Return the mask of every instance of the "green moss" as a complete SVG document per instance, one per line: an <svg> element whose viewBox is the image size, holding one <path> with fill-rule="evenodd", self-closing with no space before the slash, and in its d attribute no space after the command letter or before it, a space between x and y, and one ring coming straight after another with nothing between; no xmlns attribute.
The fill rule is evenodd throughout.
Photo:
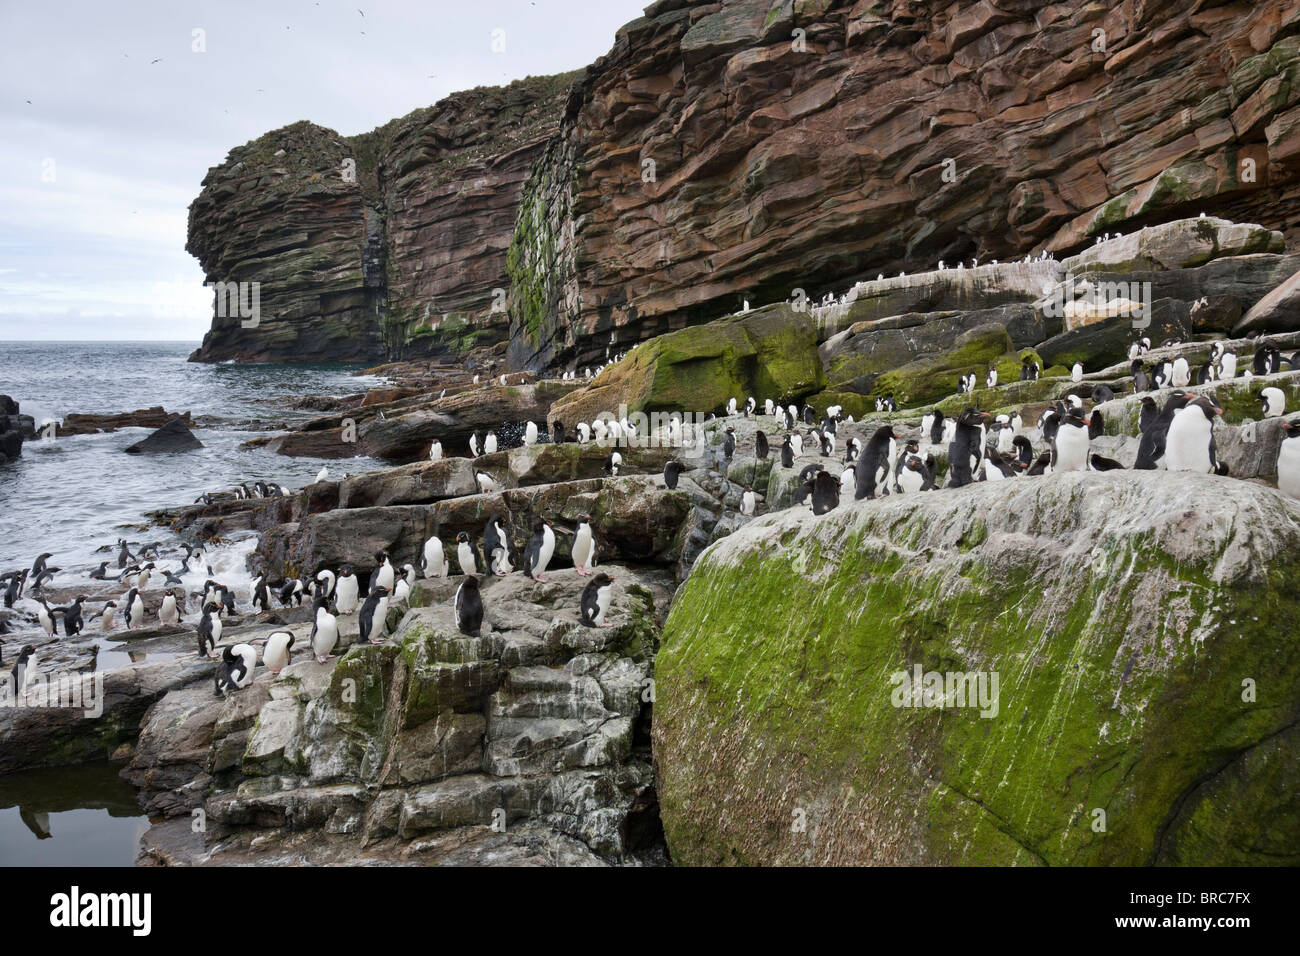
<svg viewBox="0 0 1300 956"><path fill-rule="evenodd" d="M959 574L924 574L898 550L916 539L918 514L887 527L877 520L820 548L804 536L783 552L755 548L734 566L701 561L675 599L657 660L661 811L674 861L685 864L800 862L812 859L863 860L855 835L865 826L879 847L901 828L899 850L877 862L1134 865L1179 860L1205 865L1230 860L1282 862L1300 859L1300 813L1258 783L1225 785L1206 811L1196 786L1288 724L1300 689L1300 652L1286 636L1299 603L1300 565L1284 562L1265 582L1217 587L1210 578L1216 558L1178 565L1149 540L1097 541L1099 567L1126 570L1121 580L1106 571L1076 577L1072 598L1060 606L1044 602L1042 581L1024 565L1008 564L980 520L964 534ZM999 713L986 720L974 709L898 708L891 703L891 675L918 664L926 671L996 671L1000 679ZM1164 576L1168 612L1147 635L1129 634L1127 622L1153 575ZM1274 703L1255 707L1239 698L1242 676L1266 675ZM1256 822L1228 810L1227 795L1271 808L1273 818ZM823 826L815 840L789 831L791 812L802 807ZM1286 850L1278 857L1242 853L1241 835ZM1106 810L1106 832L1092 830L1093 809ZM1210 811L1229 812L1229 822L1217 827ZM814 586L791 588L791 573Z"/></svg>
<svg viewBox="0 0 1300 956"><path fill-rule="evenodd" d="M989 365L1014 362L1018 370L1018 360L1012 353L1010 337L1002 325L990 325L971 330L958 337L953 349L939 355L923 357L880 375L873 383L870 394L874 396L893 396L900 407L920 405L936 401L956 391L956 380L961 375L974 372L981 383Z"/></svg>

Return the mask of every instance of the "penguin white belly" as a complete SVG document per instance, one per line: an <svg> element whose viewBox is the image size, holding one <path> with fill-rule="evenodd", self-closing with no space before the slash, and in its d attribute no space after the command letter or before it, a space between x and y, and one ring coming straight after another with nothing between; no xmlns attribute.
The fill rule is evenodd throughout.
<svg viewBox="0 0 1300 956"><path fill-rule="evenodd" d="M755 509L755 496L754 492L746 490L742 496L742 505L741 514L747 516L753 516Z"/></svg>
<svg viewBox="0 0 1300 956"><path fill-rule="evenodd" d="M339 579L336 590L336 604L340 614L350 614L356 611L358 604L359 587L356 576Z"/></svg>
<svg viewBox="0 0 1300 956"><path fill-rule="evenodd" d="M1279 492L1294 498L1300 498L1300 438L1283 439L1277 463L1278 485Z"/></svg>
<svg viewBox="0 0 1300 956"><path fill-rule="evenodd" d="M263 651L263 662L273 673L277 673L290 663L290 642L292 635L288 632L275 632L268 639Z"/></svg>
<svg viewBox="0 0 1300 956"><path fill-rule="evenodd" d="M544 574L554 554L555 546L554 534L550 526L545 526L543 533L543 541L537 558L536 565L533 571L534 575Z"/></svg>
<svg viewBox="0 0 1300 956"><path fill-rule="evenodd" d="M332 652L338 641L338 630L336 617L322 607L317 614L315 634L312 639L312 650L319 662L324 663Z"/></svg>
<svg viewBox="0 0 1300 956"><path fill-rule="evenodd" d="M369 638L371 642L381 642L387 634L387 617L390 600L388 596L383 596L375 607L372 622L372 628Z"/></svg>
<svg viewBox="0 0 1300 956"><path fill-rule="evenodd" d="M179 618L177 609L176 600L173 596L169 595L165 597L159 610L159 621L165 624L174 624L178 622Z"/></svg>
<svg viewBox="0 0 1300 956"><path fill-rule="evenodd" d="M607 614L611 603L612 595L612 585L607 585L597 590L597 614L595 618L596 623L602 626L607 625Z"/></svg>
<svg viewBox="0 0 1300 956"><path fill-rule="evenodd" d="M1004 480L1006 477L1000 468L996 466L993 462L986 460L984 464L984 472L986 481L997 481Z"/></svg>
<svg viewBox="0 0 1300 956"><path fill-rule="evenodd" d="M1211 422L1204 417L1198 407L1179 409L1170 425L1167 436L1164 462L1169 471L1185 471L1206 474L1210 472L1209 444L1211 440L1212 428Z"/></svg>
<svg viewBox="0 0 1300 956"><path fill-rule="evenodd" d="M921 473L908 468L904 467L898 475L897 483L902 492L908 494L920 492L924 480Z"/></svg>
<svg viewBox="0 0 1300 956"><path fill-rule="evenodd" d="M423 571L426 578L444 576L445 572L443 551L440 539L435 537L429 539L426 543L423 551L424 565Z"/></svg>
<svg viewBox="0 0 1300 956"><path fill-rule="evenodd" d="M458 558L462 574L477 574L477 569L476 564L472 550L468 544L463 542L458 545Z"/></svg>
<svg viewBox="0 0 1300 956"><path fill-rule="evenodd" d="M1052 473L1072 471L1082 471L1087 469L1089 441L1087 430L1063 425L1059 429L1055 440L1057 454Z"/></svg>
<svg viewBox="0 0 1300 956"><path fill-rule="evenodd" d="M1184 387L1188 385L1190 381L1190 368L1186 360L1180 357L1173 363L1172 378L1172 384L1176 387Z"/></svg>
<svg viewBox="0 0 1300 956"><path fill-rule="evenodd" d="M381 567L376 580L376 585L386 588L391 592L394 587L395 575L395 571L391 565L387 563Z"/></svg>
<svg viewBox="0 0 1300 956"><path fill-rule="evenodd" d="M572 550L572 556L575 568L581 570L589 570L592 565L591 560L593 556L593 537L589 524L580 527L575 537L575 541Z"/></svg>
<svg viewBox="0 0 1300 956"><path fill-rule="evenodd" d="M405 578L399 578L396 583L392 599L399 602L409 602L410 586Z"/></svg>

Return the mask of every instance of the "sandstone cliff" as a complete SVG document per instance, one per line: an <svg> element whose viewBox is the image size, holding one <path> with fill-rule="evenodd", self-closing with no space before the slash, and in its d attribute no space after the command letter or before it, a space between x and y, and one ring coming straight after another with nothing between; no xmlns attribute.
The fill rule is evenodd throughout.
<svg viewBox="0 0 1300 956"><path fill-rule="evenodd" d="M1054 4L1008 0L972 4L750 0L705 4L662 0L620 31L611 54L592 65L573 96L553 157L569 175L539 164L525 194L552 210L545 216L525 202L516 234L552 245L533 272L551 282L548 297L537 297L538 280L513 275L511 359L518 365L582 365L604 361L607 350L736 310L745 296L756 304L788 299L796 287L813 296L844 291L853 279L933 267L937 260L1004 259L1047 248L1061 255L1091 244L1094 236L1205 211L1281 229L1294 220L1300 197L1300 43L1296 4Z"/></svg>
<svg viewBox="0 0 1300 956"><path fill-rule="evenodd" d="M210 282L260 282L260 316L255 327L240 317L217 318L193 359L205 361L347 361L457 353L504 341L508 327L504 307L504 263L523 180L557 123L562 96L574 78L573 73L458 93L371 132L348 138L306 122L279 129L232 151L223 164L210 170L190 211L188 250L198 258Z"/></svg>
<svg viewBox="0 0 1300 956"><path fill-rule="evenodd" d="M938 261L1006 259L1049 248L1060 256L1089 248L1095 237L1205 212L1290 233L1300 202L1300 3L1053 4L1021 0L967 4L753 0L700 4L662 0L617 33L612 50L582 73L463 93L363 137L345 139L301 123L242 148L210 174L192 213L190 246L213 278L265 279L267 323L253 331L216 324L199 358L454 354L510 336L509 361L514 368L570 368L598 364L635 342L753 305L846 290L855 280L931 268ZM291 133L312 139L309 157L273 155ZM348 190L330 170L354 153L360 182ZM508 287L507 315L493 314L493 289Z"/></svg>

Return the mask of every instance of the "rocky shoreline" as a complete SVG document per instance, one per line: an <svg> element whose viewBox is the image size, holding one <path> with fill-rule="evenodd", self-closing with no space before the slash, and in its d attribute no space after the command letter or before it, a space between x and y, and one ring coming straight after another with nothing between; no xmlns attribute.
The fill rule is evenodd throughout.
<svg viewBox="0 0 1300 956"><path fill-rule="evenodd" d="M200 502L150 512L148 520L208 549L249 537L248 567L275 585L351 564L364 582L382 551L400 571L436 535L453 562L449 578L422 577L388 613L385 643L359 643L357 615L342 615L337 656L321 664L301 651L278 676L259 666L250 686L214 697L212 662L194 655L193 604L183 624L125 634L145 659L104 673L104 714L0 708L0 772L112 757L152 818L138 862L152 866L258 863L635 865L745 863L1268 864L1300 861L1300 820L1291 801L1300 664L1287 641L1295 614L1300 502L1275 490L1285 417L1263 417L1262 393L1277 388L1288 410L1300 409L1300 365L1248 375L1257 354L1300 352L1300 326L1278 299L1291 258L1259 227L1189 219L1159 227L1084 263L1043 263L1028 286L1020 264L870 283L811 313L771 304L632 349L589 380L411 365L383 370L391 385L318 404L322 414L269 441L280 452L380 456L392 465L274 496ZM1040 416L1075 401L1099 422L1090 447L1124 470L1029 476L855 502L851 483L828 514L811 513L803 484L820 467L839 483L851 439L866 444L883 425L933 459L943 485L950 447L919 428L923 417L979 409L1019 418L1035 453L1047 447ZM1144 397L1164 403L1177 391L1214 399L1214 443L1228 476L1135 470ZM490 515L499 518L517 569L537 517L559 528L549 583L519 573L482 576L487 623L478 638L460 632L451 608L461 577L454 541L462 531L476 541ZM1000 674L999 717L891 706L889 674L912 669ZM598 568L615 578L610 628L583 627L569 533L585 515L596 533ZM1144 371L1181 358L1195 371L1226 350L1241 370L1229 379L1138 392L1129 348L1160 327L1170 332L1138 357ZM255 612L242 592L220 642L257 641L279 628L304 642L312 627L310 602ZM1152 278L1151 325L1088 304L1092 283L1137 271ZM763 406L769 396L820 423L841 405L833 452L824 454L808 424L786 429ZM578 423L624 416L644 426L619 444L574 441ZM687 444L669 439L675 413L701 413ZM468 440L495 429L502 449L471 458ZM44 645L64 669L94 669L68 647ZM781 465L780 442L796 432L807 442L792 466ZM1059 288L1075 306L1055 318L1045 304ZM1014 374L1031 359L1044 363L1035 380ZM146 621L154 621L161 591L148 591ZM1096 808L1111 821L1103 835L1089 826ZM979 373L971 393L953 394L965 374ZM684 465L672 489L664 476L670 460ZM725 411L753 394L755 414ZM524 422L546 423L527 445ZM773 451L756 456L759 430Z"/></svg>

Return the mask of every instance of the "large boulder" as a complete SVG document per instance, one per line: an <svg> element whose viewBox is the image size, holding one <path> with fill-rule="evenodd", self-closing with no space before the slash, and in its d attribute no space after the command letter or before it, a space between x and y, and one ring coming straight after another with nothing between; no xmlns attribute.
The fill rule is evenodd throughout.
<svg viewBox="0 0 1300 956"><path fill-rule="evenodd" d="M197 840L172 845L164 856L172 862L276 860L305 835L313 845L331 844L335 862L421 858L483 864L513 860L516 849L547 833L576 842L571 859L589 863L662 862L647 731L653 655L671 592L667 574L617 567L609 627L584 627L578 620L577 599L586 581L571 573L542 584L518 574L482 582L486 614L481 637L468 637L457 629L451 606L457 580L423 581L411 598L416 607L392 619L392 636L384 645L353 644L323 664L302 653L276 678L260 667L252 685L223 699L213 697L210 682L173 690L150 708L126 774L151 813L183 819L202 805L209 825ZM493 823L508 831L500 844L465 848ZM344 618L348 638L355 637L354 618ZM308 624L294 624L289 629L304 638ZM150 855L162 854L156 842L149 840Z"/></svg>
<svg viewBox="0 0 1300 956"><path fill-rule="evenodd" d="M630 411L675 411L690 412L721 409L731 397L743 401L747 395L793 401L824 387L825 378L817 350L817 329L806 311L798 311L786 304L777 304L663 335L630 351L622 360L603 370L587 387L554 403L548 421L560 420L569 428L576 422L593 420L602 413L618 416L621 406Z"/></svg>
<svg viewBox="0 0 1300 956"><path fill-rule="evenodd" d="M187 451L205 447L193 434L182 419L178 417L172 419L142 440L127 447L125 451L129 453L167 453Z"/></svg>
<svg viewBox="0 0 1300 956"><path fill-rule="evenodd" d="M683 530L693 510L692 489L666 490L661 478L633 475L510 488L497 493L465 495L424 504L345 508L309 515L269 528L259 540L258 559L272 575L297 575L350 562L360 574L369 575L376 550L388 551L395 565L418 564L424 542L433 534L441 537L454 571L459 571L454 543L458 532L466 531L478 543L489 516L500 515L511 542L513 567L520 568L534 516L547 516L563 527L574 528L580 515L591 514L601 559L615 558L657 565L675 565L682 556L685 545ZM573 536L561 533L556 535L555 567L569 565Z"/></svg>
<svg viewBox="0 0 1300 956"><path fill-rule="evenodd" d="M990 323L964 332L943 352L918 359L879 375L874 381L870 392L882 396L893 396L900 406L910 406L932 402L955 392L958 377L974 371L982 386L987 367L1007 362L1007 372L1018 368L1020 363L1012 353L1013 343L1005 327L997 323ZM1000 370L1000 378L1007 381L1007 373Z"/></svg>
<svg viewBox="0 0 1300 956"><path fill-rule="evenodd" d="M1300 659L1293 637L1300 601L1300 504L1258 483L1191 474L1109 472L1056 475L846 505L821 519L793 511L760 519L707 550L676 597L656 663L658 698L654 731L662 814L672 856L677 864L907 864L1196 865L1300 863L1300 722Z"/></svg>
<svg viewBox="0 0 1300 956"><path fill-rule="evenodd" d="M1077 361L1090 371L1124 361L1131 343L1143 335L1158 343L1168 340L1183 341L1191 339L1193 328L1189 304L1180 300L1162 299L1150 304L1149 324L1143 324L1143 317L1133 314L1109 314L1093 312L1067 317L1068 329L1038 345L1038 352L1049 366L1061 365L1069 369Z"/></svg>
<svg viewBox="0 0 1300 956"><path fill-rule="evenodd" d="M1280 284L1252 306L1249 310L1232 329L1234 335L1241 336L1262 332L1300 331L1300 269L1295 274Z"/></svg>
<svg viewBox="0 0 1300 956"><path fill-rule="evenodd" d="M1000 321L1007 325L1014 339L1028 346L1045 336L1035 337L1034 318L1012 307L1031 304L1039 298L1043 287L1060 281L1063 275L1060 264L1052 260L1036 260L1031 262L1006 262L961 269L950 267L856 283L845 296L843 303L813 307L813 314L822 328L833 332L861 323L895 323L898 319L914 314L937 313L973 314L983 322ZM984 312L1001 313L980 317Z"/></svg>
<svg viewBox="0 0 1300 956"><path fill-rule="evenodd" d="M177 419L187 426L192 425L190 411L179 414L167 412L163 406L152 406L146 409L139 409L132 412L101 414L86 414L70 413L63 418L58 427L58 435L74 435L116 431L121 428L132 427L160 428L172 420Z"/></svg>
<svg viewBox="0 0 1300 956"><path fill-rule="evenodd" d="M1127 272L1158 269L1179 269L1202 265L1213 259L1259 253L1281 253L1286 245L1282 233L1253 224L1235 223L1215 217L1200 217L1175 221L1147 227L1089 247L1079 254L1063 260L1061 264L1066 273L1100 269L1113 272Z"/></svg>
<svg viewBox="0 0 1300 956"><path fill-rule="evenodd" d="M874 321L858 322L828 338L819 348L830 390L844 390L867 393L878 375L920 358L948 351L959 334L992 322L1005 326L1015 348L1030 347L1061 330L1060 318L1052 320L1031 304L1017 303L981 310L911 313Z"/></svg>
<svg viewBox="0 0 1300 956"><path fill-rule="evenodd" d="M372 405L319 419L265 442L272 451L283 455L334 458L366 456L405 463L426 459L433 440L441 441L445 454L464 453L473 432L495 430L503 441L522 436L524 421L543 422L556 399L580 387L578 382L554 380L504 385L494 381L439 398L432 394L397 399L385 405Z"/></svg>

